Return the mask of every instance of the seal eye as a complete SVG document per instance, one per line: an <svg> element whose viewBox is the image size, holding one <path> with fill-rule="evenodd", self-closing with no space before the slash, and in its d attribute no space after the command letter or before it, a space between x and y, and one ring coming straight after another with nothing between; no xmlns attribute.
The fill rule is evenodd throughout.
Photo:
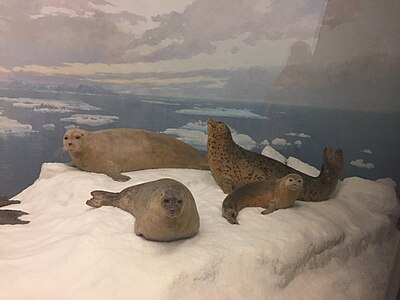
<svg viewBox="0 0 400 300"><path fill-rule="evenodd" d="M289 178L289 182L292 182L294 180L291 178Z"/></svg>
<svg viewBox="0 0 400 300"><path fill-rule="evenodd" d="M68 140L68 137L64 137L64 140Z"/></svg>
<svg viewBox="0 0 400 300"><path fill-rule="evenodd" d="M80 139L82 137L80 136L76 136L76 139Z"/></svg>
<svg viewBox="0 0 400 300"><path fill-rule="evenodd" d="M298 183L301 183L301 180L299 178Z"/></svg>
<svg viewBox="0 0 400 300"><path fill-rule="evenodd" d="M170 201L170 199L163 199L164 204L165 203L169 203Z"/></svg>
<svg viewBox="0 0 400 300"><path fill-rule="evenodd" d="M181 200L176 201L179 203L177 204L182 204L184 202Z"/></svg>

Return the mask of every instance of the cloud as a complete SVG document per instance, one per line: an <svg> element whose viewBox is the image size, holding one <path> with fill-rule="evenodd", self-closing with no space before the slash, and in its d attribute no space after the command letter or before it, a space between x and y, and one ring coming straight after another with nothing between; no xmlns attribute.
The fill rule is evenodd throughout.
<svg viewBox="0 0 400 300"><path fill-rule="evenodd" d="M358 160L353 160L349 163L352 165L356 167L368 169L372 169L374 168L374 164L372 163L367 162L369 163L367 163L363 161L365 160L361 159L356 159Z"/></svg>
<svg viewBox="0 0 400 300"><path fill-rule="evenodd" d="M78 124L90 126L99 126L109 124L114 122L114 121L119 119L119 117L115 116L98 115L80 114L75 114L71 116L66 118L61 118L60 121L67 122L72 122Z"/></svg>
<svg viewBox="0 0 400 300"><path fill-rule="evenodd" d="M55 129L56 125L55 127L55 124L44 124L42 127L43 129L47 131L51 131Z"/></svg>

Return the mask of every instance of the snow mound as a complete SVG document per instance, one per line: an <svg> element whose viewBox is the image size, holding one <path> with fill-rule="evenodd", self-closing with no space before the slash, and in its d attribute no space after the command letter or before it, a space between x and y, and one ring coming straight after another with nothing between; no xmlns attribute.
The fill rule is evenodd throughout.
<svg viewBox="0 0 400 300"><path fill-rule="evenodd" d="M32 221L26 226L2 226L0 237L0 299L238 299L383 299L389 283L390 271L400 234L395 228L400 212L391 180L372 181L356 178L345 178L332 199L320 203L296 202L294 207L277 211L268 215L261 215L262 208L246 208L239 213L239 225L230 225L221 215L221 203L226 196L214 181L209 171L170 169L147 170L127 173L132 179L127 182L116 182L105 175L85 172L59 163L47 163L42 166L41 175L34 184L15 197L23 204L12 206L31 213L23 218ZM117 208L105 207L94 209L85 205L91 191L98 189L117 192L129 186L166 177L175 179L185 184L195 197L201 220L200 233L191 239L167 243L149 242L133 233L134 216Z"/></svg>

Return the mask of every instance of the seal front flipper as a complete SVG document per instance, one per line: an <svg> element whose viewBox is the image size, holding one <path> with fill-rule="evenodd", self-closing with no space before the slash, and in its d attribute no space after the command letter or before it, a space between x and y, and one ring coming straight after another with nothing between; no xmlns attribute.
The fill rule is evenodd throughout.
<svg viewBox="0 0 400 300"><path fill-rule="evenodd" d="M272 199L270 204L269 204L268 208L262 211L261 214L265 214L263 215L268 214L273 212L277 209L276 208L275 202L271 202L273 201Z"/></svg>
<svg viewBox="0 0 400 300"><path fill-rule="evenodd" d="M86 201L86 204L93 207L97 208L103 206L115 206L115 202L119 199L119 193L115 193L103 191L93 191L92 193L91 191L92 198Z"/></svg>
<svg viewBox="0 0 400 300"><path fill-rule="evenodd" d="M236 224L239 225L239 224L236 218L237 218L238 214L234 209L230 208L223 207L223 210L222 215L228 222L232 224Z"/></svg>

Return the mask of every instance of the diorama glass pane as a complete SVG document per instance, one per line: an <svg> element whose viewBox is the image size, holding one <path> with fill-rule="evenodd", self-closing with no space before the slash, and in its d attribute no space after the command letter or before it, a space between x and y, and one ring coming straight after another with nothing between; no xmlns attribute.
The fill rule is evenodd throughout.
<svg viewBox="0 0 400 300"><path fill-rule="evenodd" d="M13 277L0 276L0 281L11 284L7 278L16 278L21 291L17 296L42 296L41 290L34 287L38 282L82 271L74 261L81 261L85 254L95 253L93 260L113 254L100 252L105 242L140 254L132 257L122 249L122 257L130 263L115 265L121 274L135 268L138 259L146 264L143 273L128 273L142 279L136 290L115 274L118 291L128 290L126 296L112 289L90 288L90 273L79 284L68 281L72 291L82 291L78 298L129 297L133 294L158 299L160 289L143 290L155 281L175 299L179 296L157 275L152 275L153 261L164 263L155 253L143 253L143 240L134 235L140 232L131 215L102 206L116 206L131 213L137 222L139 216L110 198L125 199L123 190L147 182L151 191L160 179L171 178L185 184L197 205L199 218L190 232L191 240L162 245L179 253L185 246L205 257L198 266L194 263L189 267L164 264L172 282L177 278L189 278L181 292L185 297L240 298L222 287L227 276L251 299L270 297L299 296L297 290L309 276L319 277L311 270L312 260L329 285L343 288L312 289L321 298L362 298L379 299L397 292L390 273L398 234L395 228L398 217L400 130L400 2L365 0L217 0L128 1L124 0L22 1L0 0L0 223L5 235L4 256L0 253L0 267L15 259ZM74 157L74 127L87 134L107 129L125 128L165 135L168 139L149 142L154 148L145 148L149 140L137 137L104 140L90 159ZM26 256L37 269L44 251L36 255L35 249L45 249L60 255L62 246L74 257L63 265L69 272L59 272L54 265L49 272L21 273L17 258ZM382 253L370 280L359 279L353 290L335 274L329 277L330 260L350 256L351 262L339 271L351 276L351 263L359 273L365 273L367 268L361 261L373 262L371 253ZM214 121L226 125L234 142L228 148L218 140L213 146L221 148L210 153L210 126ZM159 193L162 209L174 211L183 205L179 197L165 197L165 191ZM276 180L266 185L244 189L253 193L254 199L242 202L242 191L231 194L244 184ZM287 179L298 182L295 196L289 197L275 190ZM243 270L256 275L254 295L244 288L251 278ZM125 149L141 149L129 159L116 160ZM224 271L228 261L237 263L237 278ZM257 268L245 269L249 265L273 265L268 276ZM0 299L15 296L13 288L1 288ZM204 249L195 244L199 242L209 246L215 258L209 261ZM57 284L46 288L47 295L58 295ZM191 278L195 282L212 282L208 293L201 284L191 285ZM98 224L100 220L108 225L97 231L86 224ZM107 197L101 200L90 193L100 189ZM235 248L224 263L225 247ZM170 163L170 153L186 163ZM131 162L146 161L146 165L131 168ZM327 161L334 156L335 167L327 167ZM24 276L39 278L28 285ZM23 252L16 246L27 239ZM265 281L271 282L266 288L257 284ZM105 275L94 267L92 274ZM177 140L190 148L179 148ZM67 240L66 231L71 233L71 244ZM62 226L69 220L72 229ZM244 259L239 251L254 259ZM264 157L280 161L277 165ZM258 203L258 194L266 195Z"/></svg>

